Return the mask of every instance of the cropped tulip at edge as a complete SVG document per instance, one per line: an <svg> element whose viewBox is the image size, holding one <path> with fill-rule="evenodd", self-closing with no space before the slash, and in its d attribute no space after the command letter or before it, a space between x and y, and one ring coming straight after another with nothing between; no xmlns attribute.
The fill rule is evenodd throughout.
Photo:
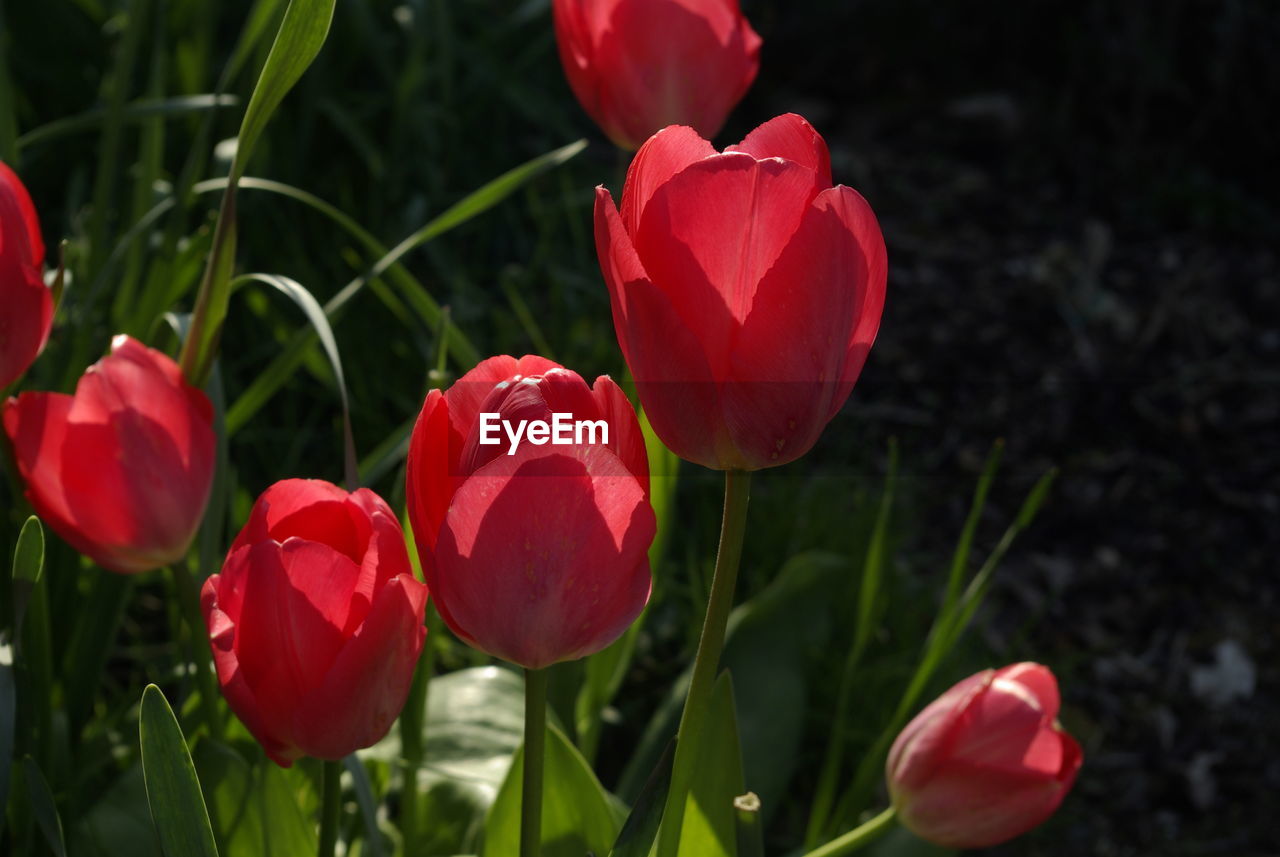
<svg viewBox="0 0 1280 857"><path fill-rule="evenodd" d="M400 524L386 502L366 488L350 493L322 480L289 479L274 484L259 497L246 524L233 543L220 573L207 579L200 597L220 684L229 705L276 763L286 767L303 755L334 761L383 738L404 706L426 632L423 622L428 589L414 578Z"/></svg>
<svg viewBox="0 0 1280 857"><path fill-rule="evenodd" d="M50 331L54 308L50 291L43 281L42 270L45 253L36 210L25 187L9 167L0 161L0 308L0 391L7 387L27 370L45 345Z"/></svg>
<svg viewBox="0 0 1280 857"><path fill-rule="evenodd" d="M566 76L578 101L611 140L623 149L634 150L655 131L670 125L689 125L708 138L714 136L757 76L761 41L740 10L738 0L553 0L553 14L559 54Z"/></svg>
<svg viewBox="0 0 1280 857"><path fill-rule="evenodd" d="M889 789L901 823L922 838L946 848L967 849L994 846L1024 833L1052 816L1073 784L1082 761L1081 747L1057 722L1060 700L1056 679L1048 669L1036 663L1020 663L997 670L987 670L961 681L922 711L906 726L891 748L886 767Z"/></svg>
<svg viewBox="0 0 1280 857"><path fill-rule="evenodd" d="M647 604L651 582L647 553L657 525L649 500L648 465L643 439L634 410L618 386L604 375L590 388L580 376L544 358L499 356L483 361L445 392L434 390L428 395L413 432L407 465L407 504L425 576L440 614L454 632L480 650L531 669L592 654L616 640ZM549 420L554 412L571 414L578 420L603 420L609 424L609 444L560 445L523 443L510 456L505 436L500 446L480 445L480 413L495 413L508 420Z"/></svg>
<svg viewBox="0 0 1280 857"><path fill-rule="evenodd" d="M174 360L123 334L114 338L111 353L87 369L77 384L75 395L29 391L4 403L3 420L30 501L41 519L70 545L112 572L136 573L164 566L184 557L205 512L215 465L215 438L212 407L204 393L188 384Z"/></svg>
<svg viewBox="0 0 1280 857"><path fill-rule="evenodd" d="M851 393L877 332L885 299L887 256L879 225L865 198L846 186L833 186L826 142L803 118L789 113L759 126L739 144L719 153L690 127L669 127L655 134L637 153L627 174L620 212L606 188L596 188L595 237L602 272L610 293L615 330L647 414L657 434L678 456L711 468L753 470L791 462L808 451Z"/></svg>

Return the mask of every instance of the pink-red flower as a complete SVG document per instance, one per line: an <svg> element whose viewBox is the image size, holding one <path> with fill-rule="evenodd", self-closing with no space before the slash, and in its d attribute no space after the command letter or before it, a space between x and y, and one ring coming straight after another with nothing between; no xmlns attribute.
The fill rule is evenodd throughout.
<svg viewBox="0 0 1280 857"><path fill-rule="evenodd" d="M25 187L9 167L0 161L0 308L0 391L8 386L26 371L44 346L49 334L53 315L53 297L43 281L42 270L45 253L36 210Z"/></svg>
<svg viewBox="0 0 1280 857"><path fill-rule="evenodd" d="M142 572L169 564L184 557L201 520L209 495L215 463L215 439L212 408L205 394L187 383L175 361L124 335L114 338L111 353L89 368L78 381L75 396L31 391L5 403L3 419L29 499L40 518L72 546L107 569L122 573Z"/></svg>
<svg viewBox="0 0 1280 857"><path fill-rule="evenodd" d="M669 124L689 125L708 138L714 136L757 76L761 41L741 12L738 0L553 0L553 13L559 53L568 80L579 102L610 139L624 149L633 150L653 133Z"/></svg>
<svg viewBox="0 0 1280 857"><path fill-rule="evenodd" d="M890 751L886 772L893 803L902 824L924 839L947 848L965 849L988 847L1016 837L1046 820L1059 806L1074 781L1083 758L1079 745L1056 721L1060 703L1057 681L1048 669L1035 663L1020 663L997 670L987 670L963 680L923 710L900 734Z"/></svg>
<svg viewBox="0 0 1280 857"><path fill-rule="evenodd" d="M626 179L620 213L607 189L597 188L595 224L597 251L610 294L616 333L652 425L665 444L683 458L717 469L756 469L790 462L809 450L849 396L877 332L884 303L887 263L884 241L871 207L854 189L832 183L829 153L821 136L799 116L788 114L769 121L721 154L689 127L669 127L655 134L635 156Z"/></svg>
<svg viewBox="0 0 1280 857"><path fill-rule="evenodd" d="M400 525L387 503L366 488L350 493L324 481L293 479L277 482L259 497L246 524L233 543L221 571L204 582L201 601L220 684L230 706L275 762L286 767L302 755L333 761L380 741L403 708L426 633L423 621L428 589L414 578Z"/></svg>
<svg viewBox="0 0 1280 857"><path fill-rule="evenodd" d="M619 387L605 375L590 388L580 376L544 358L498 356L482 362L446 391L429 393L413 432L408 461L407 504L425 575L440 614L455 633L478 649L531 669L592 654L616 640L647 603L651 581L647 552L656 528L648 493L648 466L643 439L634 411ZM525 440L513 446L503 429L498 443L484 444L483 415L492 423L518 427L521 420L553 423L555 414L595 424L594 434L566 444Z"/></svg>

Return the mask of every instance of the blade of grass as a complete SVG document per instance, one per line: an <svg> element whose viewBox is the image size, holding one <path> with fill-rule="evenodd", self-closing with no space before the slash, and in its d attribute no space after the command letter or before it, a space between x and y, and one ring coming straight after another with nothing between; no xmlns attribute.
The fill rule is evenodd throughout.
<svg viewBox="0 0 1280 857"><path fill-rule="evenodd" d="M990 487L998 470L1004 447L1004 440L997 440L993 445L980 476L962 532L953 554L942 610L944 614L950 611L961 591L975 534L986 502Z"/></svg>
<svg viewBox="0 0 1280 857"><path fill-rule="evenodd" d="M894 500L898 462L898 448L896 439L891 439L889 446L889 463L876 519L865 557L857 607L857 622L853 641L843 666L822 769L813 801L805 836L805 849L812 849L820 843L835 798L839 775L843 766L850 706L857 669L869 640L873 625L885 558L888 527Z"/></svg>
<svg viewBox="0 0 1280 857"><path fill-rule="evenodd" d="M852 784L841 797L836 811L830 818L837 829L850 819L869 797L876 774L892 741L897 735L939 666L954 648L987 593L994 572L1020 533L1029 527L1043 504L1057 474L1053 468L1039 479L1023 502L1018 514L958 600L946 611L940 611L928 635L923 656L901 698L893 716L868 752L863 756ZM827 833L832 834L833 826L828 824Z"/></svg>
<svg viewBox="0 0 1280 857"><path fill-rule="evenodd" d="M380 276L412 250L486 211L538 174L564 163L585 148L587 141L581 140L534 159L502 175L470 194L403 240L380 259L369 271L353 280L325 304L325 311L332 323L336 321L339 313L371 278ZM228 434L235 434L285 383L302 360L304 353L314 342L313 333L303 332L294 336L284 349L232 406L227 416ZM475 365L459 353L459 343L450 337L450 350L463 366ZM449 325L449 331L456 330L456 325Z"/></svg>
<svg viewBox="0 0 1280 857"><path fill-rule="evenodd" d="M231 284L232 292L248 283L257 282L273 287L291 299L303 312L323 347L334 375L342 410L344 462L344 475L348 489L354 491L360 484L350 417L350 403L340 353L325 311L310 291L292 279L278 275L254 273L236 278Z"/></svg>
<svg viewBox="0 0 1280 857"><path fill-rule="evenodd" d="M328 35L336 0L292 0L286 10L274 43L253 92L240 129L236 152L215 229L213 245L192 316L191 333L185 342L179 361L185 375L197 386L204 386L216 350L229 299L231 274L234 263L236 240L235 190L254 148L276 108L317 56Z"/></svg>
<svg viewBox="0 0 1280 857"><path fill-rule="evenodd" d="M124 124L145 123L157 118L164 119L180 118L195 113L209 112L239 106L241 100L235 95L207 93L176 97L151 97L135 100L121 107L118 113L118 121ZM95 108L73 116L61 118L37 127L16 138L15 149L22 150L46 144L68 136L93 130L103 125L111 114L107 108Z"/></svg>

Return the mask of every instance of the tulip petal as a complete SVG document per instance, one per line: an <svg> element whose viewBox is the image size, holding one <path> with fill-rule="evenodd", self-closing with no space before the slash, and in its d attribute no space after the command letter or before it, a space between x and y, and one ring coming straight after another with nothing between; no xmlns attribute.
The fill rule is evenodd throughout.
<svg viewBox="0 0 1280 857"><path fill-rule="evenodd" d="M675 175L693 163L716 154L715 148L692 128L685 126L669 126L660 130L647 140L633 158L628 169L621 202L622 221L629 234L635 235L639 228L644 209L654 192Z"/></svg>
<svg viewBox="0 0 1280 857"><path fill-rule="evenodd" d="M63 477L63 449L67 447L68 419L73 403L72 396L50 393L26 393L5 403L4 416L5 429L14 447L15 459L26 487L26 495L40 518L80 553L97 558L103 554L102 545L88 538L80 528L68 503ZM107 503L105 511L123 518L122 504ZM108 532L123 530L126 524L122 521L108 525Z"/></svg>
<svg viewBox="0 0 1280 857"><path fill-rule="evenodd" d="M272 539L282 542L288 534L272 535L281 532L281 523L300 511L304 512L318 502L327 501L331 509L341 505L346 493L330 483L320 480L298 479L285 479L271 485L256 500L247 522L233 543L232 550L244 545ZM336 511L322 517L328 520L337 516ZM304 535L304 531L290 534Z"/></svg>
<svg viewBox="0 0 1280 857"><path fill-rule="evenodd" d="M345 645L320 684L301 701L293 721L298 744L312 757L337 761L355 749L371 746L385 735L404 706L426 632L423 621L427 590L412 578L403 575L392 579L380 590L362 626Z"/></svg>
<svg viewBox="0 0 1280 857"><path fill-rule="evenodd" d="M50 331L53 313L53 303L50 291L38 277L35 270L24 266L17 259L5 257L0 250L0 289L3 293L4 309L0 314L0 389L7 387L27 370L44 347Z"/></svg>
<svg viewBox="0 0 1280 857"><path fill-rule="evenodd" d="M913 794L908 806L901 809L903 825L927 837L930 842L947 848L970 849L993 846L1018 836L1045 821L1059 806L1070 786L1070 781L1031 773L953 761L934 774L927 784Z"/></svg>
<svg viewBox="0 0 1280 857"><path fill-rule="evenodd" d="M0 161L0 226L21 221L23 234L21 240L15 242L25 253L24 261L39 273L45 258L45 251L37 212L28 191L12 170ZM14 236L15 232L6 230L4 234L0 234L0 256L7 256L17 248L6 246L10 236Z"/></svg>
<svg viewBox="0 0 1280 857"><path fill-rule="evenodd" d="M235 572L243 581L241 610L236 622L235 650L246 681L253 692L262 719L276 731L292 721L293 713L308 688L302 653L297 650L307 644L293 637L291 611L293 596L280 545L269 540L233 551L224 565L224 575L236 564L244 568ZM274 738L284 744L294 744L293 736L275 731Z"/></svg>
<svg viewBox="0 0 1280 857"><path fill-rule="evenodd" d="M746 154L723 154L695 162L656 190L645 209L639 230L633 236L636 252L651 280L669 298L689 328L698 332L716 377L726 376L732 334L750 312L758 285L792 239L818 190L814 170L782 159L758 161Z"/></svg>
<svg viewBox="0 0 1280 857"><path fill-rule="evenodd" d="M954 741L963 714L988 687L994 676L994 670L985 670L958 683L920 712L903 730L892 745L886 764L886 776L893 790L903 787L913 789L928 780Z"/></svg>
<svg viewBox="0 0 1280 857"><path fill-rule="evenodd" d="M788 113L774 118L757 127L739 144L726 148L725 152L740 152L748 154L759 160L778 157L793 161L814 170L818 176L818 182L823 189L831 187L832 177L829 151L824 139L805 119L795 113Z"/></svg>
<svg viewBox="0 0 1280 857"><path fill-rule="evenodd" d="M832 400L832 410L828 418L833 416L848 398L859 376L877 334L884 308L888 270L887 251L882 233L873 211L865 199L855 191L844 186L838 186L819 195L814 204L839 218L858 249L861 260L860 270L865 270L865 277L860 282L860 299L854 326L844 362L840 389Z"/></svg>
<svg viewBox="0 0 1280 857"><path fill-rule="evenodd" d="M406 503L412 529L424 571L430 581L431 554L451 498L459 483L456 457L460 452L462 444L452 445L447 401L439 388L429 391L412 432L406 463Z"/></svg>
<svg viewBox="0 0 1280 857"><path fill-rule="evenodd" d="M698 0L649 0L643 3L618 3L595 47L594 62L600 101L598 123L618 145L633 149L657 129L670 125L690 125L709 138L715 135L758 71L758 42L748 43L749 27L740 26L740 13L727 3Z"/></svg>
<svg viewBox="0 0 1280 857"><path fill-rule="evenodd" d="M644 437L636 413L629 400L618 385L608 376L600 376L596 380L592 390L599 414L609 424L611 431L609 446L628 469L641 483L647 497L649 490L649 465Z"/></svg>
<svg viewBox="0 0 1280 857"><path fill-rule="evenodd" d="M281 588L278 603L278 621L285 629L293 645L279 656L296 658L293 667L303 691L319 684L343 645L349 615L354 608L366 613L369 604L353 605L356 585L362 569L347 556L326 544L294 537L281 544L281 558L288 586Z"/></svg>
<svg viewBox="0 0 1280 857"><path fill-rule="evenodd" d="M221 690L228 703L253 736L260 742L271 759L284 767L291 767L292 761L302 754L277 738L260 714L257 700L247 682L235 650L235 624L224 608L223 595L230 590L224 575L215 574L206 580L201 591L201 607L205 622L209 630L209 642ZM239 613L237 605L232 611Z"/></svg>
<svg viewBox="0 0 1280 857"><path fill-rule="evenodd" d="M736 446L757 467L784 464L809 451L851 390L846 364L853 342L861 349L856 356L859 370L878 326L880 304L872 306L869 263L864 247L866 226L858 217L870 215L869 207L854 191L841 187L819 193L792 239L757 288L753 305L733 345L731 383L724 385L725 417ZM883 302L882 279L877 293Z"/></svg>
<svg viewBox="0 0 1280 857"><path fill-rule="evenodd" d="M598 187L595 210L595 238L602 271L609 290L616 333L652 427L665 443L686 459L711 467L721 467L719 450L731 450L722 427L719 389L698 337L685 324L669 298L650 282L607 190Z"/></svg>
<svg viewBox="0 0 1280 857"><path fill-rule="evenodd" d="M612 643L642 610L651 587L646 554L657 524L641 486L612 451L597 445L547 453L534 446L494 460L462 484L451 507L438 546L437 605L449 605L446 620L455 631L486 652L532 669L588 655Z"/></svg>

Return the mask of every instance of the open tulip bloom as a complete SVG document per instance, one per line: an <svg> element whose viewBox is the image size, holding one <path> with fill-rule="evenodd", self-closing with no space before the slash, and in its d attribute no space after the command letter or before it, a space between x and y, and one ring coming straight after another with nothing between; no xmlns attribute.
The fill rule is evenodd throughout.
<svg viewBox="0 0 1280 857"><path fill-rule="evenodd" d="M601 267L610 295L616 333L649 420L665 444L681 457L710 468L752 470L789 463L808 451L851 393L877 332L885 298L887 259L882 234L870 206L854 189L833 184L826 143L803 118L789 113L769 121L721 154L689 127L669 127L655 134L637 153L628 172L620 212L606 188L596 189L595 238Z"/></svg>
<svg viewBox="0 0 1280 857"><path fill-rule="evenodd" d="M13 171L0 161L0 309L0 390L4 390L26 371L44 346L49 334L53 315L53 299L42 278L42 268L45 252L36 210L26 189Z"/></svg>
<svg viewBox="0 0 1280 857"><path fill-rule="evenodd" d="M187 384L174 360L124 335L114 338L111 353L89 368L77 383L75 395L28 391L4 404L3 420L29 499L42 519L72 546L107 569L124 574L156 569L183 559L201 521L211 488L215 459L212 406L204 393Z"/></svg>

